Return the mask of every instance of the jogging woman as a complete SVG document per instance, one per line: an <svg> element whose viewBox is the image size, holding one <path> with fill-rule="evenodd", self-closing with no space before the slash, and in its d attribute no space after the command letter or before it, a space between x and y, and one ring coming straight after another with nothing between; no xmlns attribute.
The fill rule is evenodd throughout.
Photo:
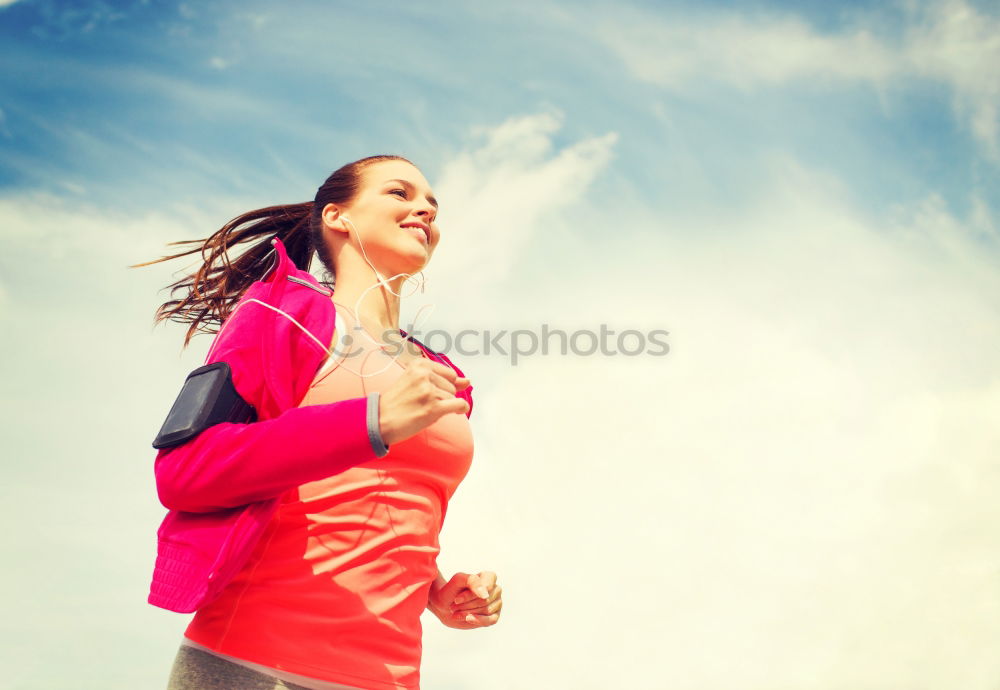
<svg viewBox="0 0 1000 690"><path fill-rule="evenodd" d="M192 249L156 261L202 252L200 270L171 285L182 296L159 307L156 317L189 323L185 346L196 331L219 329L205 363L226 363L235 393L253 408L254 420L221 421L157 445L156 476L159 498L170 511L158 531L158 551L149 602L173 611L197 612L186 630L169 679L169 690L308 688L419 688L422 611L427 608L448 627L472 629L496 624L503 603L494 572L457 573L446 579L437 568L438 538L449 499L469 469L474 449L468 420L472 407L470 382L445 355L431 351L399 328L400 297L406 284L427 265L439 241L437 203L424 176L411 162L397 156L375 156L344 165L326 180L311 202L260 209L241 215ZM318 281L307 269L315 251L332 280ZM233 259L226 251L237 245L248 248Z"/></svg>

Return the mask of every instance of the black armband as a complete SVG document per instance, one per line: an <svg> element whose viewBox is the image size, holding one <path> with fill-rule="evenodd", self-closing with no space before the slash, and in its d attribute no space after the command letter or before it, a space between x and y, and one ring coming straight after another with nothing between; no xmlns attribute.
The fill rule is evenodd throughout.
<svg viewBox="0 0 1000 690"><path fill-rule="evenodd" d="M210 426L224 422L247 423L256 421L256 413L253 407L243 399L235 389L229 365L222 360L199 368L189 374L152 445L157 449L177 446L193 438Z"/></svg>

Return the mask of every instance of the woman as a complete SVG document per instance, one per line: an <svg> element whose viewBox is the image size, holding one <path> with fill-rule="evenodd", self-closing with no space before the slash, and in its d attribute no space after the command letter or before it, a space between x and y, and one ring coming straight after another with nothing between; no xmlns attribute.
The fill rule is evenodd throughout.
<svg viewBox="0 0 1000 690"><path fill-rule="evenodd" d="M222 324L206 361L228 363L236 392L255 408L256 422L224 422L207 427L191 439L157 452L156 473L159 498L170 511L160 528L150 603L177 611L198 611L187 628L169 680L169 689L258 688L418 688L421 647L420 613L427 607L448 627L471 629L496 624L503 604L494 572L458 573L447 580L437 569L438 538L448 501L471 463L471 384L446 356L431 351L399 329L400 292L405 281L427 265L440 239L436 201L426 180L413 164L398 156L372 156L335 171L317 191L314 202L266 208L241 215L193 249L157 261L203 252L204 266L171 287L187 295L161 305L156 317L190 323L185 345L196 331ZM307 272L314 249L336 284L332 291ZM226 255L229 246L257 241L235 260Z"/></svg>

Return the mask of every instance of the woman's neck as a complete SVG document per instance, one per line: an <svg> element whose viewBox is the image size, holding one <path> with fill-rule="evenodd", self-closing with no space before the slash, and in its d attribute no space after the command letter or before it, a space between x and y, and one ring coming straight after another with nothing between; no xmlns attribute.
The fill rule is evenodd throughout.
<svg viewBox="0 0 1000 690"><path fill-rule="evenodd" d="M387 331L398 332L399 326L400 298L395 294L400 292L404 278L400 277L386 282L383 286L371 287L377 284L378 279L370 268L366 266L367 271L341 271L335 277L333 300L337 303L357 312L356 316L364 327L374 334L381 334Z"/></svg>

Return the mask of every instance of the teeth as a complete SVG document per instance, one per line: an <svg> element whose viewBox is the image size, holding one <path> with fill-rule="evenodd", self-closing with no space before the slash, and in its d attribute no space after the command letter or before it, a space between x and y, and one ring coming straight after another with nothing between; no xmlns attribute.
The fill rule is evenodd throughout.
<svg viewBox="0 0 1000 690"><path fill-rule="evenodd" d="M416 233L426 241L428 240L426 232L421 228L414 226L407 226L407 229L414 231Z"/></svg>

